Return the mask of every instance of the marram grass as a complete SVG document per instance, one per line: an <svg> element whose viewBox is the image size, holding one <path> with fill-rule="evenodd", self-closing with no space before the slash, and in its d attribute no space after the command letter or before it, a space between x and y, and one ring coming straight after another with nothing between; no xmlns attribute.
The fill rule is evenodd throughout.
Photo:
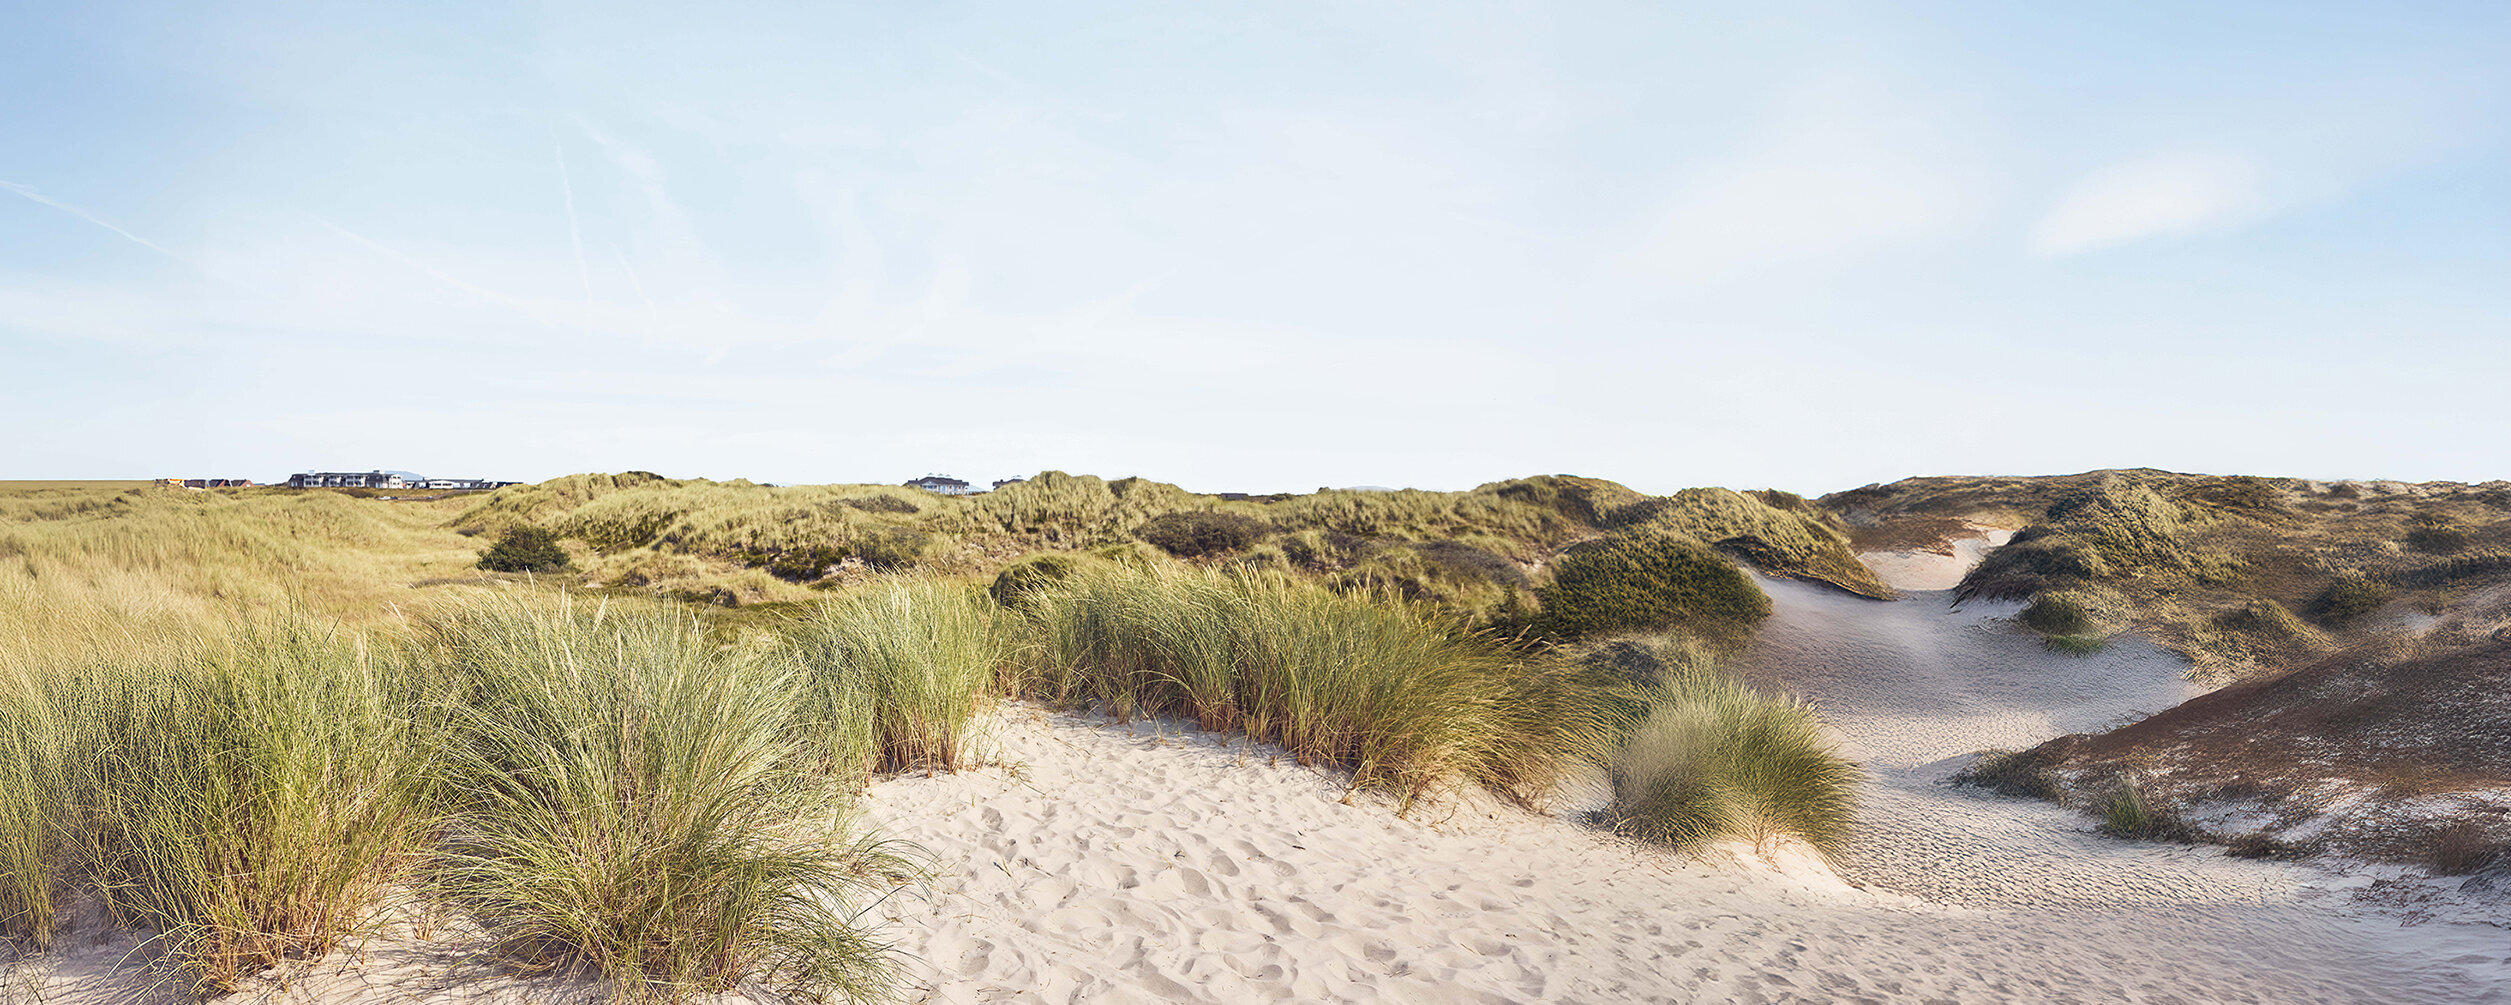
<svg viewBox="0 0 2511 1005"><path fill-rule="evenodd" d="M362 643L302 615L266 619L227 641L202 641L196 654L158 664L98 664L56 676L49 694L60 724L56 746L64 802L51 808L55 840L67 845L81 874L119 923L163 934L176 965L204 991L230 990L241 979L284 961L318 957L374 922L386 893L430 828L421 786L429 766L414 739L398 666L370 656Z"/></svg>
<svg viewBox="0 0 2511 1005"><path fill-rule="evenodd" d="M925 576L890 577L851 594L825 601L788 633L790 651L797 661L802 725L835 767L857 770L951 769L967 765L974 756L969 729L976 714L1001 689L998 674L1004 669L1007 634L1002 623L1008 615L978 587Z"/></svg>
<svg viewBox="0 0 2511 1005"><path fill-rule="evenodd" d="M1472 782L1523 800L1540 799L1574 764L1603 758L1611 747L1624 697L1611 677L1547 655L1530 657L1388 596L1340 594L1313 582L1256 570L1102 570L1040 587L1028 599L1035 641L1024 653L1023 691L1069 702L1100 704L1119 715L1174 714L1193 718L1206 729L1238 731L1284 748L1301 761L1348 767L1354 786L1386 790L1405 802L1441 789Z"/></svg>
<svg viewBox="0 0 2511 1005"><path fill-rule="evenodd" d="M851 916L859 894L900 870L882 847L849 837L802 746L787 739L798 684L791 660L763 647L714 645L697 624L666 614L535 607L508 600L442 621L429 648L437 669L461 694L450 710L444 777L452 815L447 837L429 865L428 892L484 930L495 958L525 970L602 976L627 1000L678 1000L753 983L801 1000L871 1000L893 983L889 955Z"/></svg>
<svg viewBox="0 0 2511 1005"><path fill-rule="evenodd" d="M1697 670L1675 675L1656 690L1648 716L1632 734L1613 768L1614 800L1610 813L1618 830L1681 847L1728 838L1760 843L1781 836L1797 837L1828 856L1843 848L1854 822L1859 770L1837 754L1811 710L1796 699L1764 695L1727 675Z"/></svg>

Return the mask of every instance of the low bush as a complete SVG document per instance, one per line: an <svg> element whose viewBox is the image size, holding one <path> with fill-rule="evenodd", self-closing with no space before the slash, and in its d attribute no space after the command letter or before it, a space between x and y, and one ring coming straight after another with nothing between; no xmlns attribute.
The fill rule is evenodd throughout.
<svg viewBox="0 0 2511 1005"><path fill-rule="evenodd" d="M1858 768L1835 752L1813 711L1795 699L1764 695L1727 676L1696 672L1677 676L1652 695L1651 708L1614 764L1611 817L1618 830L1681 847L1730 837L1760 843L1779 836L1797 837L1827 855L1843 848L1855 821Z"/></svg>
<svg viewBox="0 0 2511 1005"><path fill-rule="evenodd" d="M1307 580L1252 571L1171 567L1151 570L1114 569L1062 581L1038 592L1029 610L1041 643L1027 653L1026 692L1067 702L1103 704L1118 715L1180 714L1212 730L1235 730L1285 748L1300 761L1349 767L1353 786L1387 790L1405 803L1447 786L1473 782L1522 800L1539 799L1573 764L1605 758L1628 696L1620 682L1566 660L1529 656L1388 596L1339 593Z"/></svg>
<svg viewBox="0 0 2511 1005"><path fill-rule="evenodd" d="M2096 619L2081 598L2061 593L2042 594L2017 615L2017 620L2026 627L2046 635L2074 635L2086 633L2095 627Z"/></svg>
<svg viewBox="0 0 2511 1005"><path fill-rule="evenodd" d="M875 570L894 571L910 568L922 560L933 547L933 535L905 528L876 528L863 531L855 538L854 553Z"/></svg>
<svg viewBox="0 0 2511 1005"><path fill-rule="evenodd" d="M1954 784L1983 787L2004 795L2057 801L2063 793L2047 756L2033 750L2017 751L1987 751L1951 777Z"/></svg>
<svg viewBox="0 0 2511 1005"><path fill-rule="evenodd" d="M769 574L787 582L806 583L820 579L847 557L843 549L824 546L806 546L769 553L751 553L742 557L748 564L765 569Z"/></svg>
<svg viewBox="0 0 2511 1005"><path fill-rule="evenodd" d="M875 495L847 497L840 501L845 505L865 512L903 515L911 515L921 512L920 507L908 500L893 495L881 494Z"/></svg>
<svg viewBox="0 0 2511 1005"><path fill-rule="evenodd" d="M1071 554L1050 552L1030 555L1000 570L988 588L988 594L997 604L1008 609L1018 609L1026 604L1030 596L1043 587L1068 579L1084 567L1085 559Z"/></svg>
<svg viewBox="0 0 2511 1005"><path fill-rule="evenodd" d="M1007 642L998 622L999 610L974 588L932 577L890 578L851 594L823 601L788 637L807 675L800 681L807 728L833 763L883 771L955 769L972 763L971 719L1000 687Z"/></svg>
<svg viewBox="0 0 2511 1005"><path fill-rule="evenodd" d="M2431 554L2451 554L2465 549L2473 541L2470 532L2450 517L2440 514L2423 514L2412 521L2404 539L2408 546Z"/></svg>
<svg viewBox="0 0 2511 1005"><path fill-rule="evenodd" d="M1612 632L1654 632L1680 628L1722 644L1739 644L1771 610L1770 600L1747 573L1696 540L1669 532L1643 529L1618 534L1570 549L1555 560L1551 584L1540 590L1542 629L1560 638L1576 638Z"/></svg>
<svg viewBox="0 0 2511 1005"><path fill-rule="evenodd" d="M539 610L511 601L464 611L439 623L427 649L434 669L455 691L442 783L454 814L429 869L427 891L480 927L495 959L528 972L599 973L627 999L680 1000L755 982L794 998L868 1000L885 993L893 970L885 949L850 921L859 893L898 864L875 847L796 826L799 819L826 818L829 797L785 738L794 716L792 662L754 648L711 643L699 625L668 615L578 609Z"/></svg>
<svg viewBox="0 0 2511 1005"><path fill-rule="evenodd" d="M547 529L527 524L517 524L506 529L489 549L482 553L477 566L486 571L549 573L564 569L570 564L570 557L559 544L555 533Z"/></svg>
<svg viewBox="0 0 2511 1005"><path fill-rule="evenodd" d="M2376 610L2387 603L2392 595L2390 588L2383 583L2358 573L2348 573L2339 576L2317 595L2311 608L2316 619L2326 625L2343 625Z"/></svg>
<svg viewBox="0 0 2511 1005"><path fill-rule="evenodd" d="M1179 557L1193 558L1239 551L1253 544L1272 531L1272 526L1264 521L1239 514L1213 511L1184 511L1163 514L1145 523L1134 531L1137 538Z"/></svg>
<svg viewBox="0 0 2511 1005"><path fill-rule="evenodd" d="M2046 636L2043 641L2046 650L2077 656L2093 655L2106 648L2108 637L2095 634L2062 634Z"/></svg>

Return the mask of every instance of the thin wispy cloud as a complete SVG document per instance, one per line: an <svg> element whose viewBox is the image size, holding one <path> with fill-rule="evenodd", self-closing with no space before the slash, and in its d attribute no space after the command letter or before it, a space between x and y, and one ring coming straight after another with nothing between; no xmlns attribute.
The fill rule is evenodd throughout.
<svg viewBox="0 0 2511 1005"><path fill-rule="evenodd" d="M2100 168L2073 183L2040 220L2030 234L2030 249L2043 256L2068 255L2155 239L2227 230L2263 218L2272 207L2258 168L2248 157L2221 152L2189 151L2147 155Z"/></svg>
<svg viewBox="0 0 2511 1005"><path fill-rule="evenodd" d="M1680 283L1710 283L1749 272L1881 248L1942 233L1969 213L1973 170L1959 146L1947 137L1936 112L1920 102L1896 98L1870 83L1839 79L1808 86L1781 104L1768 123L1737 150L1688 170L1639 257L1644 268Z"/></svg>
<svg viewBox="0 0 2511 1005"><path fill-rule="evenodd" d="M373 252L451 287L490 303L505 307L524 317L544 325L551 323L529 300L482 287L422 261L397 249L320 217L314 217L315 221L332 232Z"/></svg>
<svg viewBox="0 0 2511 1005"><path fill-rule="evenodd" d="M67 213L112 232L134 243L171 258L182 260L182 256L148 239L131 232L80 207L50 198L29 185L0 179L0 188L4 188L36 203Z"/></svg>
<svg viewBox="0 0 2511 1005"><path fill-rule="evenodd" d="M564 143L553 134L552 138L562 189L563 204L576 266L581 283L584 305L583 324L588 335L593 332L594 301L589 266L584 251L581 229L575 205L573 185L565 158Z"/></svg>

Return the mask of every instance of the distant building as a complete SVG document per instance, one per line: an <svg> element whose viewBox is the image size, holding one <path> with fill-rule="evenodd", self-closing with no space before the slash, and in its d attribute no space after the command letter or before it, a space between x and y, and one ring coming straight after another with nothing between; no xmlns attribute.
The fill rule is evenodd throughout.
<svg viewBox="0 0 2511 1005"><path fill-rule="evenodd" d="M929 474L922 478L903 483L908 487L918 488L944 495L958 495L967 494L972 490L969 482L943 475Z"/></svg>
<svg viewBox="0 0 2511 1005"><path fill-rule="evenodd" d="M520 483L509 481L499 481L480 479L438 478L427 478L418 487L432 490L473 491L491 490Z"/></svg>
<svg viewBox="0 0 2511 1005"><path fill-rule="evenodd" d="M154 480L153 484L162 487L200 489L234 487L249 487L255 484L251 479L233 478L192 478L167 477Z"/></svg>
<svg viewBox="0 0 2511 1005"><path fill-rule="evenodd" d="M347 472L310 472L291 475L288 484L292 489L321 488L352 488L401 489L410 487L408 482L398 474L379 471L361 473Z"/></svg>
<svg viewBox="0 0 2511 1005"><path fill-rule="evenodd" d="M999 479L992 482L992 488L995 490L1001 490L1007 485L1025 482L1027 479L1020 477L1011 477L1013 478Z"/></svg>

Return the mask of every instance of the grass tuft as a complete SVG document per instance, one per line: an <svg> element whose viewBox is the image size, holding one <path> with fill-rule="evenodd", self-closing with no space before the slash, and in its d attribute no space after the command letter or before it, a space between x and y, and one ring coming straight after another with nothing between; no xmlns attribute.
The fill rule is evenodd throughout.
<svg viewBox="0 0 2511 1005"><path fill-rule="evenodd" d="M803 668L804 719L833 763L886 771L960 768L974 762L970 720L999 688L1007 641L999 623L1003 613L977 588L930 577L893 577L852 594L824 601L790 633L790 644Z"/></svg>
<svg viewBox="0 0 2511 1005"><path fill-rule="evenodd" d="M1652 695L1652 707L1613 766L1614 800L1610 813L1618 830L1681 847L1732 837L1758 843L1783 835L1800 838L1828 856L1843 848L1854 822L1859 769L1835 752L1812 711L1796 699L1764 695L1725 675L1695 671L1674 676Z"/></svg>
<svg viewBox="0 0 2511 1005"><path fill-rule="evenodd" d="M231 642L204 644L197 654L159 665L94 665L58 680L54 699L64 722L76 724L64 770L69 805L64 822L81 870L118 922L165 934L177 965L205 991L229 991L243 978L285 961L317 957L372 922L386 887L397 878L429 828L422 783L431 768L414 736L405 679L388 660L370 658L363 643L301 616L255 624Z"/></svg>
<svg viewBox="0 0 2511 1005"><path fill-rule="evenodd" d="M507 598L439 622L430 649L439 671L463 699L451 707L444 784L456 813L429 870L428 891L480 926L495 958L526 971L600 975L631 1000L680 1000L755 982L801 1000L869 1000L884 992L893 976L885 949L852 923L850 907L872 879L898 865L877 847L853 841L824 808L830 794L807 769L804 752L784 738L795 713L793 663L759 647L718 647L692 622L667 615L573 608L541 610Z"/></svg>
<svg viewBox="0 0 2511 1005"><path fill-rule="evenodd" d="M1205 730L1237 730L1285 748L1303 763L1348 766L1354 787L1388 790L1404 803L1451 786L1474 783L1527 802L1541 798L1572 765L1605 757L1627 700L1618 681L1560 658L1516 654L1499 641L1384 594L1345 594L1313 582L1254 570L1118 569L1067 579L1035 594L1030 615L1040 642L1027 652L1024 691L1072 703L1099 703L1118 715L1175 714L1194 718Z"/></svg>

